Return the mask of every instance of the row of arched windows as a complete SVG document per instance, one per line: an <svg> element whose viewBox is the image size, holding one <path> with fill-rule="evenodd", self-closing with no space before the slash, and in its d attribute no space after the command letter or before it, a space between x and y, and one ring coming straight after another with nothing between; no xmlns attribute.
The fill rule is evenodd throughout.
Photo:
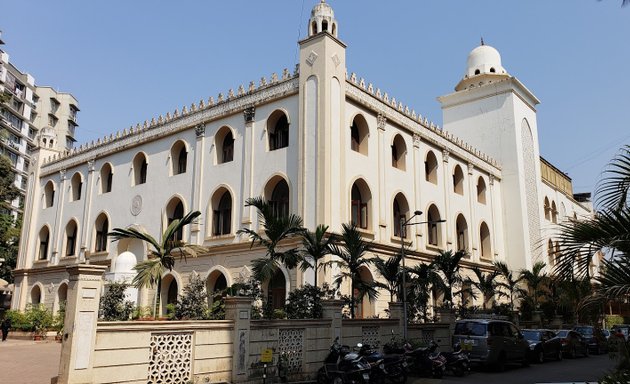
<svg viewBox="0 0 630 384"><path fill-rule="evenodd" d="M564 203L560 203L560 211L558 211L555 200L551 200L547 196L545 196L543 205L544 209L544 216L547 221L551 221L553 223L558 223L558 216L560 216L560 220L566 219L567 215L566 209ZM577 216L576 212L573 212L572 217L573 220L577 220Z"/></svg>

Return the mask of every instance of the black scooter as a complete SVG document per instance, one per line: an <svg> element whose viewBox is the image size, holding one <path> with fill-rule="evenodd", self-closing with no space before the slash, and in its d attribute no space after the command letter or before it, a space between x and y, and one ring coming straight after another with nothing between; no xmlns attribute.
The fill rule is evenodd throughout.
<svg viewBox="0 0 630 384"><path fill-rule="evenodd" d="M330 347L330 351L324 362L324 366L319 369L317 373L317 384L370 384L370 364L365 361L357 352L352 352L348 346L340 346L338 336L334 341L333 345Z"/></svg>
<svg viewBox="0 0 630 384"><path fill-rule="evenodd" d="M371 366L371 373L370 375L372 383L380 384L385 382L385 380L397 384L404 384L407 380L407 375L406 368L407 364L404 356L396 354L391 354L385 355L369 345L359 343L357 346L359 355L365 359Z"/></svg>
<svg viewBox="0 0 630 384"><path fill-rule="evenodd" d="M437 351L438 345L432 340L429 346L412 349L409 343L405 343L402 347L394 346L385 349L385 353L403 353L407 359L411 371L424 376L430 376L434 378L441 378L445 372L446 368L446 358Z"/></svg>
<svg viewBox="0 0 630 384"><path fill-rule="evenodd" d="M451 373L455 376L461 377L469 373L470 369L470 363L468 354L462 350L460 343L456 343L453 352L441 352L441 354L446 360L446 371Z"/></svg>

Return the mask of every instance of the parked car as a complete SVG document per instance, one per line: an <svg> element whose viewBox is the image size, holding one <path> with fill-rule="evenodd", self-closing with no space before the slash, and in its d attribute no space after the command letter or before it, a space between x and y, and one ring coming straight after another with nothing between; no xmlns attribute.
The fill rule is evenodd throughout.
<svg viewBox="0 0 630 384"><path fill-rule="evenodd" d="M459 342L463 350L468 352L471 363L493 366L498 370L504 370L506 364L515 362L524 365L528 365L529 344L515 325L508 321L489 319L466 319L457 321L455 327L453 341L454 344Z"/></svg>
<svg viewBox="0 0 630 384"><path fill-rule="evenodd" d="M525 329L520 332L529 343L529 359L538 363L542 363L547 359L551 359L562 360L563 357L562 344L560 339L555 337L556 335L553 331L545 329Z"/></svg>
<svg viewBox="0 0 630 384"><path fill-rule="evenodd" d="M589 350L587 342L583 338L578 332L571 330L560 330L556 332L556 336L560 341L562 345L563 354L571 358L576 358L578 355L589 356Z"/></svg>
<svg viewBox="0 0 630 384"><path fill-rule="evenodd" d="M617 324L612 327L611 332L614 336L615 335L620 332L623 334L625 341L629 341L630 329L630 325L626 324Z"/></svg>
<svg viewBox="0 0 630 384"><path fill-rule="evenodd" d="M607 339L605 335L601 329L590 326L576 326L572 329L581 334L587 343L589 348L590 352L597 354L608 353L608 346Z"/></svg>
<svg viewBox="0 0 630 384"><path fill-rule="evenodd" d="M602 329L602 332L606 338L607 341L610 338L611 334L612 334L610 330L606 329Z"/></svg>

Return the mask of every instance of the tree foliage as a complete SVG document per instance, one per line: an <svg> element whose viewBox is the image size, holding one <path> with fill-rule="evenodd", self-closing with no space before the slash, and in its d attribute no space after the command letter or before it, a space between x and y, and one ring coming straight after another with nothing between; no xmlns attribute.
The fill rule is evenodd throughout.
<svg viewBox="0 0 630 384"><path fill-rule="evenodd" d="M9 207L9 202L13 200L18 197L20 193L18 189L15 185L15 173L11 161L4 155L0 155L0 205L5 208Z"/></svg>
<svg viewBox="0 0 630 384"><path fill-rule="evenodd" d="M0 278L12 283L14 281L13 272L16 266L18 250L19 248L19 239L21 227L21 220L20 216L16 221L12 215L4 214L0 214L0 259L5 259L0 265Z"/></svg>
<svg viewBox="0 0 630 384"><path fill-rule="evenodd" d="M201 320L209 318L208 295L206 291L205 282L197 274L191 274L189 282L183 289L183 294L178 297L174 312L175 318L181 320Z"/></svg>
<svg viewBox="0 0 630 384"><path fill-rule="evenodd" d="M129 285L125 283L116 282L112 282L107 285L106 290L100 300L99 317L107 321L124 321L130 318L134 308L133 302L126 300L125 291Z"/></svg>

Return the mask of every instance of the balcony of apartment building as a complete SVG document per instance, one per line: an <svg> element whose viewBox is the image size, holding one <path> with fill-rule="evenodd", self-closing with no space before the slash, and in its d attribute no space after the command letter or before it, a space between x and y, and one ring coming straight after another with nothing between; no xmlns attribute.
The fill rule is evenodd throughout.
<svg viewBox="0 0 630 384"><path fill-rule="evenodd" d="M6 77L5 86L5 91L8 91L12 94L19 99L24 99L26 95L26 86L20 82L14 75L8 72Z"/></svg>
<svg viewBox="0 0 630 384"><path fill-rule="evenodd" d="M10 108L0 108L0 126L4 127L9 131L21 135L22 131L23 124L23 120L17 115L10 110Z"/></svg>
<svg viewBox="0 0 630 384"><path fill-rule="evenodd" d="M71 103L69 107L70 111L69 116L68 118L70 122L72 122L74 126L78 126L77 117L77 116L79 109L75 104ZM73 134L74 136L74 131Z"/></svg>

